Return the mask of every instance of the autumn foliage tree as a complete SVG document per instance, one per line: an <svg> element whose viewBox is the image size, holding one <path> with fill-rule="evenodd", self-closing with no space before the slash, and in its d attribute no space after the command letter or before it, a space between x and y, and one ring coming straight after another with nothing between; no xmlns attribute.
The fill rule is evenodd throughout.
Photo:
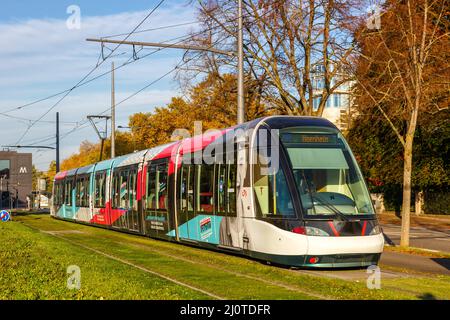
<svg viewBox="0 0 450 320"><path fill-rule="evenodd" d="M72 155L62 161L61 166L61 171L68 170L88 165L99 161L100 149L100 143L94 143L86 140L81 143L79 148L79 152ZM122 132L116 132L116 156L131 153L136 150L139 150L140 144L134 141L132 136L130 133ZM106 159L110 158L111 144L110 140L107 139L104 145L102 159Z"/></svg>
<svg viewBox="0 0 450 320"><path fill-rule="evenodd" d="M202 130L219 129L236 125L237 96L235 75L225 74L220 76L208 76L189 91L188 97L174 97L167 106L159 107L150 112L144 113L137 113L130 116L129 124L132 132L116 132L116 157L121 155L167 143L171 141L172 133L177 129L187 129L192 135L194 131L194 121L202 121ZM95 143L88 141L83 141L80 146L79 152L75 153L63 161L61 165L61 170L67 170L88 165L99 161L100 143ZM271 113L263 102L261 96L261 88L256 83L248 88L245 94L245 102L247 106L246 115L248 121ZM110 159L110 140L106 139L104 146L102 159Z"/></svg>
<svg viewBox="0 0 450 320"><path fill-rule="evenodd" d="M403 149L395 134L378 110L374 106L368 113L359 115L353 122L347 135L347 139L367 180L371 192L383 193L386 206L400 213L401 203L401 186L403 182ZM442 195L448 194L450 183L450 128L448 124L450 120L450 109L434 115L424 113L420 116L415 134L413 148L412 176L411 181L416 203L415 214L419 214L422 205L420 194L436 195L432 198ZM449 201L438 203L427 198L425 203L426 213L450 213ZM404 130L404 123L398 119L394 122ZM447 202L447 209L444 208Z"/></svg>
<svg viewBox="0 0 450 320"><path fill-rule="evenodd" d="M232 126L236 124L237 99L236 82L235 76L231 74L225 74L221 76L211 75L190 90L188 99L179 97L172 98L172 100L167 106L156 108L153 112L133 114L130 118L130 124L134 138L147 148L171 141L172 133L177 129L187 129L192 135L194 132L194 121L201 121L203 130L214 129L220 129ZM246 119L251 120L271 113L262 102L260 88L257 84L249 87L245 94L246 114Z"/></svg>
<svg viewBox="0 0 450 320"><path fill-rule="evenodd" d="M388 0L383 6L380 28L368 30L364 24L356 34L355 39L361 54L356 65L356 103L361 113L367 113L372 107L376 107L380 116L387 122L401 145L403 168L402 225L401 246L409 246L409 236L413 154L413 143L421 113L436 114L449 107L450 70L449 0Z"/></svg>
<svg viewBox="0 0 450 320"><path fill-rule="evenodd" d="M243 6L245 75L265 88L262 92L265 102L282 114L321 116L328 98L344 83L353 77L348 70L353 58L354 45L352 36L356 18L365 1L361 0L310 0L304 1L250 0L244 2ZM237 1L221 0L199 1L199 11L198 18L204 30L201 36L196 35L192 41L203 46L214 46L220 49L234 52L236 47L237 24L236 15ZM188 64L188 75L200 72L216 75L236 69L236 56L219 55L213 52L204 52L200 58L192 59ZM324 84L318 87L314 82L314 76L319 72ZM312 108L314 97L320 97L317 109ZM186 52L186 57L191 58L199 53ZM246 83L246 89L251 85Z"/></svg>

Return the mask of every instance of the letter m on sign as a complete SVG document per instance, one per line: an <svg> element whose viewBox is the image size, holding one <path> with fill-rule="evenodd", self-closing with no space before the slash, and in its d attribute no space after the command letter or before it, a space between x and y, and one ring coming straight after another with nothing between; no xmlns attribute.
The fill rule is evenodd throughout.
<svg viewBox="0 0 450 320"><path fill-rule="evenodd" d="M20 166L19 173L27 173L27 168L25 167L21 167Z"/></svg>

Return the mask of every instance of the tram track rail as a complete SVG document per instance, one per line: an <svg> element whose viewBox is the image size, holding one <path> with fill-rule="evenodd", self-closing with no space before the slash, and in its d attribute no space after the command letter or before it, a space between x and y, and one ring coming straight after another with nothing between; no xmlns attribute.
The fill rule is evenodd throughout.
<svg viewBox="0 0 450 320"><path fill-rule="evenodd" d="M73 240L69 239L54 232L42 230L38 228L30 226L29 224L23 224L31 229L54 237L65 241L71 244L82 248L98 254L121 263L135 268L147 273L161 278L179 285L201 293L218 300L226 300L227 298L215 294L189 284L178 280L163 274L136 264L129 261L125 259L115 256L85 245Z"/></svg>
<svg viewBox="0 0 450 320"><path fill-rule="evenodd" d="M328 300L353 298L356 292L361 292L362 296L368 298L395 296L402 297L421 298L421 288L407 287L403 288L401 279L410 279L403 283L413 282L417 275L386 269L386 266L381 266L383 279L392 280L382 283L382 288L390 291L385 293L365 292L366 273L364 269L352 270L328 270L291 269L272 266L233 254L229 255L225 252L216 252L186 244L176 244L172 242L133 234L113 232L104 228L97 228L52 218L48 221L39 222L23 220L18 222L42 234L54 237L88 251L172 283L214 299L238 299L244 297L255 299L274 296L273 292L278 292L286 299L321 299ZM430 275L423 275L424 279L432 279ZM343 273L351 275L346 277Z"/></svg>
<svg viewBox="0 0 450 320"><path fill-rule="evenodd" d="M64 236L65 234L72 235L82 234L83 233L75 230L60 230L56 231L48 230L43 230L26 223L23 224L30 228L39 232L65 241L71 244L90 251L116 261L143 271L179 285L204 294L214 299L223 300L229 299L227 297L221 296L192 285L148 268L132 262L128 260L106 252L96 249ZM230 270L211 264L199 262L200 261L183 257L177 256L152 247L130 241L125 245L161 255L171 259L177 260L205 267L230 274L235 276L244 278L263 283L267 285L279 287L293 292L300 293L315 299L331 300L332 298L309 291L300 289L298 287L282 283L277 281L273 281L256 276ZM116 243L120 243L113 237L108 237L108 239ZM159 240L153 239L151 239L157 241ZM119 244L124 245L124 243Z"/></svg>

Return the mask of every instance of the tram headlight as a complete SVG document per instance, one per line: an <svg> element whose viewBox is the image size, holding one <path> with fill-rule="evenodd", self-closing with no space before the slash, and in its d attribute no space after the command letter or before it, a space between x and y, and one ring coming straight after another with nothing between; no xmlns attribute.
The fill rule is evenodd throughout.
<svg viewBox="0 0 450 320"><path fill-rule="evenodd" d="M305 235L312 236L329 236L329 234L325 231L321 229L313 227L308 226L306 227L296 227L292 229L292 232Z"/></svg>
<svg viewBox="0 0 450 320"><path fill-rule="evenodd" d="M306 235L311 236L329 236L329 234L325 231L321 229L313 227L308 227L310 226L306 227Z"/></svg>

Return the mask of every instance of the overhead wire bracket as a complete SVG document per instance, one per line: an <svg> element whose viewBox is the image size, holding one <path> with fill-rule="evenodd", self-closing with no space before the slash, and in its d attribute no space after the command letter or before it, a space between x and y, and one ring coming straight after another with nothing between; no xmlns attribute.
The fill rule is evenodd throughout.
<svg viewBox="0 0 450 320"><path fill-rule="evenodd" d="M88 115L87 117L97 134L101 140L105 140L107 137L107 121L111 118L110 116L102 115ZM101 119L105 119L105 130L103 130L103 131L98 128L96 123L94 121L95 118Z"/></svg>
<svg viewBox="0 0 450 320"><path fill-rule="evenodd" d="M101 42L101 52L102 60L104 61L105 60L104 51L104 46L105 46L104 42Z"/></svg>
<svg viewBox="0 0 450 320"><path fill-rule="evenodd" d="M133 50L133 58L134 60L138 60L137 53L136 52L135 45L132 46Z"/></svg>

